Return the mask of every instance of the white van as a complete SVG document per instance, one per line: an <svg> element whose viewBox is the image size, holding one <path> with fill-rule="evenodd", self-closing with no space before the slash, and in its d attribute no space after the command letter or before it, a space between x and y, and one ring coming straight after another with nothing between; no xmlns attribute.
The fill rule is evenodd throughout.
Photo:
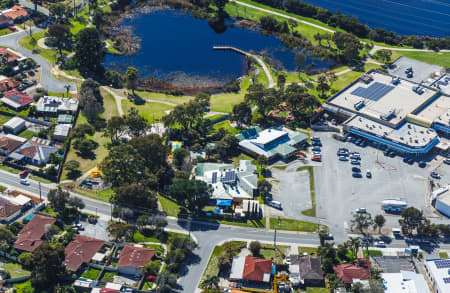
<svg viewBox="0 0 450 293"><path fill-rule="evenodd" d="M280 209L283 207L281 207L281 203L277 201L271 201L270 203L270 207L271 206L275 208Z"/></svg>

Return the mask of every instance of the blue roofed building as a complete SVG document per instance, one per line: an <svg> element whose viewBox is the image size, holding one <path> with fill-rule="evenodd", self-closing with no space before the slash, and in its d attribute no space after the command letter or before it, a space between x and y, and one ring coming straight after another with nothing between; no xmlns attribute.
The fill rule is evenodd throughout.
<svg viewBox="0 0 450 293"><path fill-rule="evenodd" d="M287 160L291 158L301 146L305 144L307 141L308 136L304 134L279 127L278 129L274 127L263 130L258 127L254 127L235 135L239 140L239 147L246 153L252 156L256 157L260 155L265 156L268 160L270 164L278 160Z"/></svg>

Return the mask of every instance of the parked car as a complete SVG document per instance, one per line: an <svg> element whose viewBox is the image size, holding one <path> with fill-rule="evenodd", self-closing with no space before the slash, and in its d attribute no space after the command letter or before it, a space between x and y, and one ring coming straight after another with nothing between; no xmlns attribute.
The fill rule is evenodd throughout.
<svg viewBox="0 0 450 293"><path fill-rule="evenodd" d="M367 170L366 173L366 177L368 178L372 178L372 174L370 170Z"/></svg>
<svg viewBox="0 0 450 293"><path fill-rule="evenodd" d="M312 145L315 146L322 146L322 144L320 140L319 141L315 140L316 141L312 141Z"/></svg>
<svg viewBox="0 0 450 293"><path fill-rule="evenodd" d="M357 172L354 172L353 174L352 172L352 176L355 178L362 178L362 177L361 173Z"/></svg>
<svg viewBox="0 0 450 293"><path fill-rule="evenodd" d="M29 170L24 170L20 172L19 175L22 179L23 178L27 177L27 176L29 172Z"/></svg>
<svg viewBox="0 0 450 293"><path fill-rule="evenodd" d="M316 155L318 156L314 156L310 159L313 161L321 162L321 156Z"/></svg>
<svg viewBox="0 0 450 293"><path fill-rule="evenodd" d="M450 159L445 159L444 162L445 164L450 165Z"/></svg>
<svg viewBox="0 0 450 293"><path fill-rule="evenodd" d="M321 150L322 149L318 146L314 146L312 149L312 151L315 151L320 152Z"/></svg>
<svg viewBox="0 0 450 293"><path fill-rule="evenodd" d="M311 136L311 141L320 141L321 140L320 137L314 136L312 138Z"/></svg>
<svg viewBox="0 0 450 293"><path fill-rule="evenodd" d="M386 247L386 245L384 241L380 241L376 242L376 247L378 247L382 248Z"/></svg>
<svg viewBox="0 0 450 293"><path fill-rule="evenodd" d="M286 264L289 265L291 264L291 258L288 256L285 260Z"/></svg>
<svg viewBox="0 0 450 293"><path fill-rule="evenodd" d="M342 161L348 161L349 159L345 156L339 156L339 160Z"/></svg>
<svg viewBox="0 0 450 293"><path fill-rule="evenodd" d="M272 201L268 204L271 204L269 205L277 209L282 209L281 203L277 201Z"/></svg>
<svg viewBox="0 0 450 293"><path fill-rule="evenodd" d="M360 168L356 167L352 167L352 172L355 172L360 173L361 172Z"/></svg>
<svg viewBox="0 0 450 293"><path fill-rule="evenodd" d="M350 154L350 159L356 160L360 160L361 158L359 154L352 154L351 156Z"/></svg>
<svg viewBox="0 0 450 293"><path fill-rule="evenodd" d="M358 160L351 160L351 164L356 165L360 165L360 161Z"/></svg>
<svg viewBox="0 0 450 293"><path fill-rule="evenodd" d="M421 160L418 164L419 167L421 168L425 168L426 166L426 162L422 161Z"/></svg>
<svg viewBox="0 0 450 293"><path fill-rule="evenodd" d="M430 173L430 177L434 178L435 179L441 179L441 176L437 173L433 171L433 172Z"/></svg>
<svg viewBox="0 0 450 293"><path fill-rule="evenodd" d="M354 211L357 213L367 213L367 212L366 208L358 208Z"/></svg>

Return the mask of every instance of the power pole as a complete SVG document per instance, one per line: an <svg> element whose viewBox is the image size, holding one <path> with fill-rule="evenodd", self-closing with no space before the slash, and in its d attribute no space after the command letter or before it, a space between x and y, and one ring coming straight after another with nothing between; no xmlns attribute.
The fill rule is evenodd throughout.
<svg viewBox="0 0 450 293"><path fill-rule="evenodd" d="M39 181L38 183L39 187L39 191L40 201L42 201L41 188L41 182Z"/></svg>
<svg viewBox="0 0 450 293"><path fill-rule="evenodd" d="M275 267L277 262L276 253L277 252L276 239L277 227L275 224L274 231L274 259Z"/></svg>

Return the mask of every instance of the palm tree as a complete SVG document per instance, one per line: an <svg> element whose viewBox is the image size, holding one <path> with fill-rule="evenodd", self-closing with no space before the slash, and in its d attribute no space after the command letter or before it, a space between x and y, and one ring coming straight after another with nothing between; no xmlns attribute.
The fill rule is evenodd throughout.
<svg viewBox="0 0 450 293"><path fill-rule="evenodd" d="M351 248L353 257L355 260L357 257L357 252L361 245L360 240L358 238L354 237L350 237L348 242L348 246Z"/></svg>
<svg viewBox="0 0 450 293"><path fill-rule="evenodd" d="M7 64L9 62L8 59L13 56L8 52L6 52L2 57L2 62L3 64Z"/></svg>
<svg viewBox="0 0 450 293"><path fill-rule="evenodd" d="M218 276L211 275L207 275L206 279L202 281L202 286L206 289L215 290L219 289L219 282L220 280Z"/></svg>

